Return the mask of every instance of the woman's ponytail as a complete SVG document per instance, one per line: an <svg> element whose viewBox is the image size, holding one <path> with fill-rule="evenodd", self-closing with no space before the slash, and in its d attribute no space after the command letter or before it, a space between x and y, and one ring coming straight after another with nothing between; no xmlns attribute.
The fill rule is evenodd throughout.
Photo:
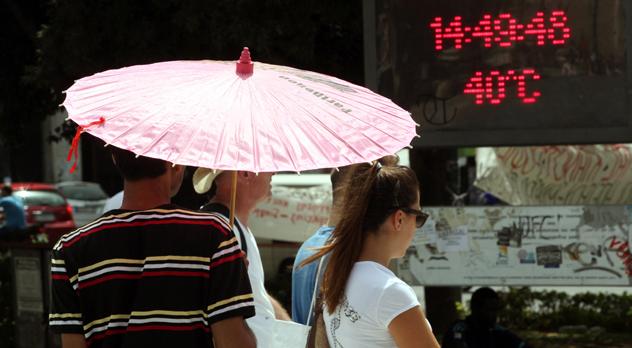
<svg viewBox="0 0 632 348"><path fill-rule="evenodd" d="M359 258L365 236L363 229L364 221L370 200L368 199L376 182L380 164L376 161L372 165L366 164L358 164L351 170L344 195L343 204L344 214L332 234L330 243L319 249L319 251L304 261L303 265L315 261L326 254L330 253L322 284L322 293L324 302L331 313L342 300L347 280L355 263Z"/></svg>
<svg viewBox="0 0 632 348"><path fill-rule="evenodd" d="M397 166L392 155L382 159L383 165L376 161L371 164L366 163L353 165L346 179L346 186L340 219L334 229L329 243L318 250L315 254L303 261L302 265L315 261L326 254L330 254L322 284L322 293L325 305L331 314L342 301L346 284L354 265L360 257L367 233L376 232L387 218L394 210L412 205L418 198L419 186L415 173L409 167Z"/></svg>

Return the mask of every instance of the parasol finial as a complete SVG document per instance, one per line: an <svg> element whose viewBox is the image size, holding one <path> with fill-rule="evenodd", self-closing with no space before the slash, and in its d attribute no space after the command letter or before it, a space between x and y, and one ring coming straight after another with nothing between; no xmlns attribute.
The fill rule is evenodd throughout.
<svg viewBox="0 0 632 348"><path fill-rule="evenodd" d="M253 74L253 65L248 47L244 47L242 51L239 59L236 65L236 73L241 76L249 76Z"/></svg>

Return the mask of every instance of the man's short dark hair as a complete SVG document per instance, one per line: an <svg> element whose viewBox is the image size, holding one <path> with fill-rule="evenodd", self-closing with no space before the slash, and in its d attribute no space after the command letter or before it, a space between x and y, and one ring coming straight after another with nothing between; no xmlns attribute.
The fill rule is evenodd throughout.
<svg viewBox="0 0 632 348"><path fill-rule="evenodd" d="M158 177L164 174L167 168L166 161L142 156L137 157L134 153L114 146L110 146L110 150L115 162L115 165L124 179L130 181L136 181L144 179L149 179Z"/></svg>
<svg viewBox="0 0 632 348"><path fill-rule="evenodd" d="M2 194L8 196L13 194L13 190L11 186L9 185L3 185L1 190Z"/></svg>

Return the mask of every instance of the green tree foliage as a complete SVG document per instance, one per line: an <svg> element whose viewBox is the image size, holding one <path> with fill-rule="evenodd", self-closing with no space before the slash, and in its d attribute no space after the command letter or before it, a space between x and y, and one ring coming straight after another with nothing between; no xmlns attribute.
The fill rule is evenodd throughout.
<svg viewBox="0 0 632 348"><path fill-rule="evenodd" d="M64 97L62 92L71 86L74 80L104 70L138 64L180 59L211 59L236 60L243 46L249 46L254 60L323 72L361 84L363 79L362 54L362 2L358 0L344 1L230 0L90 0L4 0L0 5L1 30L0 45L2 64L0 94L0 156L8 155L0 165L0 175L12 175L14 180L41 180L41 120L59 110ZM60 125L50 139L71 138L74 133L74 124Z"/></svg>
<svg viewBox="0 0 632 348"><path fill-rule="evenodd" d="M334 75L362 84L362 9L360 0L347 1L231 0L194 0L190 1L170 0L97 0L93 1L75 0L51 1L48 23L41 32L39 44L40 50L38 62L31 72L31 79L52 91L51 99L43 101L50 112L63 101L62 91L66 89L78 78L104 70L132 65L179 59L209 59L236 60L243 46L249 46L254 60L312 70Z"/></svg>
<svg viewBox="0 0 632 348"><path fill-rule="evenodd" d="M506 292L499 293L505 306L499 318L499 322L513 329L522 330L557 331L561 326L572 325L600 326L611 332L632 332L632 294L625 293L621 295L604 293L581 293L571 296L566 293L553 291L533 291L527 287L511 288Z"/></svg>

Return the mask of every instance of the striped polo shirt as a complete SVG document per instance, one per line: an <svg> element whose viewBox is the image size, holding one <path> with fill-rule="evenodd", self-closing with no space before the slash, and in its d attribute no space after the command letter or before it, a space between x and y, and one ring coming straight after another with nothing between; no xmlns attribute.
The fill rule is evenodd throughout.
<svg viewBox="0 0 632 348"><path fill-rule="evenodd" d="M255 314L252 292L243 255L225 217L219 214L196 212L169 205L154 209L142 211L112 210L93 222L62 237L54 247L52 255L52 297L49 324L52 330L59 333L82 333L89 347L213 347L210 324L235 316L247 318Z"/></svg>

